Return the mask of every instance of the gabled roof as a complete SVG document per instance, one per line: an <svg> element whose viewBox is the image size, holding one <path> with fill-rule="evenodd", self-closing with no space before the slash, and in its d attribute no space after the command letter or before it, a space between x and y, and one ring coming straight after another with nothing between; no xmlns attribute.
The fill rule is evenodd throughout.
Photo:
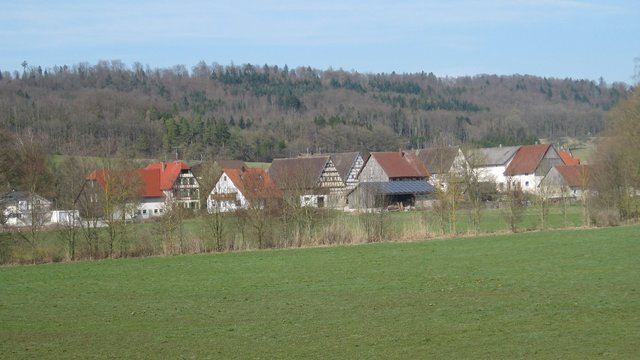
<svg viewBox="0 0 640 360"><path fill-rule="evenodd" d="M236 169L247 168L247 167L244 161L240 160L216 160L215 162L219 168L224 169Z"/></svg>
<svg viewBox="0 0 640 360"><path fill-rule="evenodd" d="M437 174L449 171L453 165L453 163L459 151L458 147L446 146L448 147L435 147L417 150L416 153L417 157L423 162L431 174Z"/></svg>
<svg viewBox="0 0 640 360"><path fill-rule="evenodd" d="M180 161L173 161L175 162L160 163L156 163L150 164L144 169L149 170L159 170L160 178L160 186L161 190L168 190L172 189L175 182L182 170L188 170L192 169L185 163Z"/></svg>
<svg viewBox="0 0 640 360"><path fill-rule="evenodd" d="M264 170L259 168L254 168L238 169L234 168L232 169L225 169L224 172L237 188L239 192L243 194L250 202L253 199L261 199L282 197L282 193L272 180L268 173Z"/></svg>
<svg viewBox="0 0 640 360"><path fill-rule="evenodd" d="M471 150L468 155L470 162L475 166L485 167L488 166L505 166L516 153L521 146L503 146L505 147L481 148Z"/></svg>
<svg viewBox="0 0 640 360"><path fill-rule="evenodd" d="M577 187L588 186L592 172L590 166L586 165L557 165L553 168L563 177L569 187Z"/></svg>
<svg viewBox="0 0 640 360"><path fill-rule="evenodd" d="M316 157L286 158L278 159L274 159L268 171L273 181L282 189L312 189L317 187L321 174L330 158L327 156L320 156Z"/></svg>
<svg viewBox="0 0 640 360"><path fill-rule="evenodd" d="M566 150L562 149L558 151L558 153L560 157L566 166L567 165L572 166L580 164L580 160L576 158L574 158L570 152Z"/></svg>
<svg viewBox="0 0 640 360"><path fill-rule="evenodd" d="M112 186L118 191L125 191L130 190L136 193L136 195L146 197L163 197L164 195L160 187L160 169L145 169L110 171L103 169L94 170L87 178L86 180L97 181L104 190L107 185L109 176L113 176L112 180Z"/></svg>
<svg viewBox="0 0 640 360"><path fill-rule="evenodd" d="M29 193L21 191L16 191L14 190L3 194L0 197L0 204L9 204L16 203L20 201L29 201L33 199L40 200L42 202L51 203L51 201L37 194L30 195Z"/></svg>
<svg viewBox="0 0 640 360"><path fill-rule="evenodd" d="M433 186L426 181L415 180L411 181L400 181L378 182L367 182L359 183L358 186L362 191L369 192L373 194L395 195L412 194L426 194L433 193L435 190Z"/></svg>
<svg viewBox="0 0 640 360"><path fill-rule="evenodd" d="M360 153L358 152L347 152L343 153L335 153L329 154L341 178L346 181L349 174L351 170L355 164L357 158Z"/></svg>
<svg viewBox="0 0 640 360"><path fill-rule="evenodd" d="M513 159L505 171L505 176L511 176L521 174L527 174L534 173L542 160L551 147L551 144L537 144L535 145L524 145L518 150Z"/></svg>
<svg viewBox="0 0 640 360"><path fill-rule="evenodd" d="M371 158L374 158L384 171L389 178L404 178L427 177L431 174L426 167L413 153L401 152L371 152Z"/></svg>

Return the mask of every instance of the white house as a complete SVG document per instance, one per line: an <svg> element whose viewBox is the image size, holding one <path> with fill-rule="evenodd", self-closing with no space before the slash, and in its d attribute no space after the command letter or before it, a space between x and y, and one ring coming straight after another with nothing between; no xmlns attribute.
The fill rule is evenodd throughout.
<svg viewBox="0 0 640 360"><path fill-rule="evenodd" d="M51 218L51 212L52 202L39 195L20 191L12 191L0 196L0 206L2 225L19 227L22 226L30 226L33 224L44 225L50 222Z"/></svg>
<svg viewBox="0 0 640 360"><path fill-rule="evenodd" d="M534 193L538 191L538 185L551 168L557 165L565 165L559 154L551 144L537 144L535 145L524 145L520 147L505 171L504 175L511 180L513 185L519 185L524 192Z"/></svg>
<svg viewBox="0 0 640 360"><path fill-rule="evenodd" d="M281 192L273 182L267 172L259 168L233 168L231 169L224 169L222 174L207 198L207 209L209 213L220 212L231 212L251 207L264 208L270 202L274 202L282 198Z"/></svg>
<svg viewBox="0 0 640 360"><path fill-rule="evenodd" d="M506 185L507 179L505 175L505 171L520 147L518 146L500 146L500 147L473 149L467 155L468 162L478 173L478 177L480 182L496 183L497 190L504 190Z"/></svg>
<svg viewBox="0 0 640 360"><path fill-rule="evenodd" d="M189 166L180 161L151 164L142 169L114 170L99 169L95 170L88 176L78 199L83 202L82 207L85 213L92 209L95 215L104 216L100 208L100 202L103 202L107 194L113 198L126 198L124 209L113 209L112 219L120 218L123 214L126 219L134 218L143 219L162 216L169 207L176 205L191 209L200 209L199 185Z"/></svg>

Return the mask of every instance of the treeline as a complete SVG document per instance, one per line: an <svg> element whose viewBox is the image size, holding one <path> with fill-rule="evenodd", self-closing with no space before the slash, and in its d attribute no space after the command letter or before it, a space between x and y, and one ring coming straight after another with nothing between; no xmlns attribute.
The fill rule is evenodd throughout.
<svg viewBox="0 0 640 360"><path fill-rule="evenodd" d="M605 113L620 100L628 97L631 89L627 85L571 79L553 79L522 75L505 76L487 75L453 78L439 78L431 73L397 74L366 74L350 71L271 66L198 64L189 70L182 65L167 69L154 69L135 63L130 67L119 61L102 61L94 65L85 63L46 69L25 64L22 72L0 72L0 126L19 135L29 133L45 139L48 152L60 154L164 158L177 151L183 159L201 159L212 155L254 161L264 161L308 151L325 152L352 150L372 151L422 147L434 143L476 143L486 145L515 142L528 143L540 138L578 137L598 134L603 129Z"/></svg>

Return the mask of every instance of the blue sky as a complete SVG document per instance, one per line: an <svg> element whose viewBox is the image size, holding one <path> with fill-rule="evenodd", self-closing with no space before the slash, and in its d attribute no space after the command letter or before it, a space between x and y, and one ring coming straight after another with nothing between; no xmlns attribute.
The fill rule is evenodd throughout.
<svg viewBox="0 0 640 360"><path fill-rule="evenodd" d="M155 69L184 64L189 70L200 61L225 65L238 64L305 66L321 69L333 68L371 73L386 72L432 72L439 76L452 76L486 74L528 74L548 77L598 80L602 76L606 82L632 82L635 58L640 57L640 0L591 1L587 0L454 1L377 1L338 0L334 1L281 1L127 0L96 1L86 0L27 0L9 1L2 5L0 30L0 71L22 70L21 63L26 60L30 65L50 68L56 65L72 65L84 62L94 64L101 60L120 60L130 67L135 61Z"/></svg>

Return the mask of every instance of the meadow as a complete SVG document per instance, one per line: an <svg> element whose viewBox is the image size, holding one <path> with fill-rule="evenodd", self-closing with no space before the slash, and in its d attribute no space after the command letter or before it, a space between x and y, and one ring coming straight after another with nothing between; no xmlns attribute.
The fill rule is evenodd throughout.
<svg viewBox="0 0 640 360"><path fill-rule="evenodd" d="M322 245L353 244L372 242L407 241L424 239L510 232L501 209L483 209L479 229L472 229L470 211L460 208L454 220L442 223L438 214L431 210L406 211L371 214L345 213L341 211L308 209L285 221L285 217L250 217L232 213L222 215L221 224L223 234L219 239L214 236L211 225L213 219L205 214L185 218L177 225L171 227L159 220L142 223L128 223L125 230L121 229L123 235L114 243L115 253L109 257L108 246L109 237L107 228L98 228L92 246L89 242L88 233L82 229L75 229L75 244L72 252L69 239L72 234L68 229L39 231L34 246L16 232L0 232L0 264L25 264L111 257L137 257L141 256L247 250L261 248L305 247ZM583 226L582 208L577 204L565 208L558 206L550 207L544 229L574 228ZM518 223L518 231L542 230L538 208L532 206L524 211L522 218ZM261 232L264 242L258 243L256 225L262 225Z"/></svg>
<svg viewBox="0 0 640 360"><path fill-rule="evenodd" d="M424 358L472 359L489 358L638 358L640 331L640 226L594 229L559 230L399 243L383 243L301 249L286 249L77 262L0 268L0 358L240 358L396 358L401 359Z"/></svg>

